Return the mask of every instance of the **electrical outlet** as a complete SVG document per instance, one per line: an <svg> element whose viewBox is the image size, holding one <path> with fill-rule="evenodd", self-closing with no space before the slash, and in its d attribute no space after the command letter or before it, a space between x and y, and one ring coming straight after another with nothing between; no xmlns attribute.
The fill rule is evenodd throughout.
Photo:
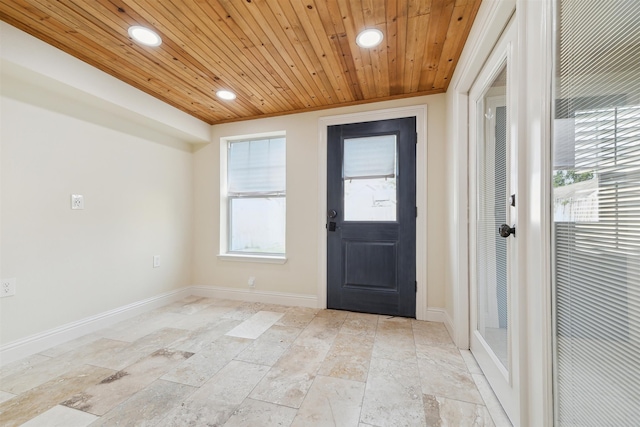
<svg viewBox="0 0 640 427"><path fill-rule="evenodd" d="M0 297L5 297L12 296L16 294L16 278L11 278L7 279L2 279L0 289Z"/></svg>
<svg viewBox="0 0 640 427"><path fill-rule="evenodd" d="M160 266L160 257L159 255L155 255L154 257L153 255L153 268L161 267Z"/></svg>
<svg viewBox="0 0 640 427"><path fill-rule="evenodd" d="M248 285L250 288L254 288L255 286L255 278L254 276L250 276L248 280Z"/></svg>
<svg viewBox="0 0 640 427"><path fill-rule="evenodd" d="M71 209L74 210L80 210L84 209L84 202L83 195L73 194L71 196Z"/></svg>

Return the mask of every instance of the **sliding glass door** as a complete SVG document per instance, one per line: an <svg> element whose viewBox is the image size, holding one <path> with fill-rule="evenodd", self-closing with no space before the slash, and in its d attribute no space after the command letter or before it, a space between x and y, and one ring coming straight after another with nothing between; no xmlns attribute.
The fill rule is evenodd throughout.
<svg viewBox="0 0 640 427"><path fill-rule="evenodd" d="M557 0L555 111L553 141L553 226L555 343L554 350L555 414L557 426L631 426L640 424L640 0Z"/></svg>

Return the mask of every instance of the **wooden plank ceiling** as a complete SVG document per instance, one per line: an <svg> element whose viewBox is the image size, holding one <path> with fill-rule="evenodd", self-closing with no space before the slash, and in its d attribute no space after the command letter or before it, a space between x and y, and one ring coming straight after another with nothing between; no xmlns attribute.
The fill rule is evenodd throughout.
<svg viewBox="0 0 640 427"><path fill-rule="evenodd" d="M272 116L391 99L445 92L481 0L26 0L0 0L0 19L210 124ZM132 41L126 32L130 25L141 25L156 29L164 43L158 47L144 47ZM385 34L382 44L371 49L360 48L355 42L357 33L366 28L377 28ZM215 94L221 88L238 94L235 101L221 101Z"/></svg>

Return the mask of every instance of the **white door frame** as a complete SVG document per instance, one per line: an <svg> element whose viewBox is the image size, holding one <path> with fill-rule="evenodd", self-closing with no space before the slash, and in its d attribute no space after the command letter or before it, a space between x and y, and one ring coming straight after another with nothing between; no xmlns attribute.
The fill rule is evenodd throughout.
<svg viewBox="0 0 640 427"><path fill-rule="evenodd" d="M423 105L412 106L347 114L323 117L319 118L318 129L318 195L319 217L318 231L319 235L318 262L318 287L317 294L318 308L326 308L327 294L327 237L326 233L327 191L327 127L336 125L410 117L416 117L417 144L416 151L416 204L418 208L418 216L416 220L416 279L418 283L416 298L416 319L421 320L443 321L441 312L429 312L427 302L427 205L426 201L427 187L427 106Z"/></svg>
<svg viewBox="0 0 640 427"><path fill-rule="evenodd" d="M450 205L452 225L449 229L451 236L450 260L451 282L451 300L453 332L452 337L456 345L462 349L469 349L469 245L468 226L469 222L468 153L469 145L468 122L468 94L483 65L510 19L515 12L516 0L490 1L484 0L481 5L453 76L447 93L448 101L448 143L452 170L449 181L449 190L453 195Z"/></svg>

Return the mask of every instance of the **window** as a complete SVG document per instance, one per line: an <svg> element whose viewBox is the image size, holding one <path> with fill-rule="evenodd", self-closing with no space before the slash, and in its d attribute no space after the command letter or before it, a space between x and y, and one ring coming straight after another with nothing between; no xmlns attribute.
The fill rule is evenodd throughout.
<svg viewBox="0 0 640 427"><path fill-rule="evenodd" d="M226 186L223 190L221 205L222 212L221 219L221 255L262 258L274 257L284 259L285 249L286 187L286 141L283 132L273 135L228 139L222 139L223 152L221 177Z"/></svg>
<svg viewBox="0 0 640 427"><path fill-rule="evenodd" d="M396 221L397 205L396 201L397 197L396 181L397 175L397 158L396 135L383 135L379 136L344 139L343 177L344 195L344 215L345 221Z"/></svg>

